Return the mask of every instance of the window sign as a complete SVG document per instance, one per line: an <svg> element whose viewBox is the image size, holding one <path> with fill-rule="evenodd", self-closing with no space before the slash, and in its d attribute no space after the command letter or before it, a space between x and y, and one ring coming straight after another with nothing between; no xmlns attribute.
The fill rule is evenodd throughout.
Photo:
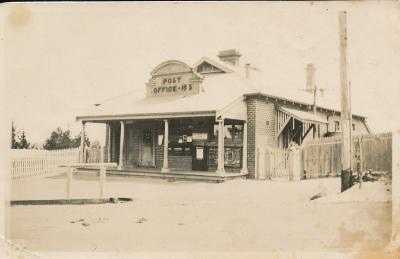
<svg viewBox="0 0 400 259"><path fill-rule="evenodd" d="M163 141L164 135L158 135L158 144L160 147L163 143Z"/></svg>
<svg viewBox="0 0 400 259"><path fill-rule="evenodd" d="M193 133L192 136L193 140L207 140L208 138L208 134L206 133Z"/></svg>
<svg viewBox="0 0 400 259"><path fill-rule="evenodd" d="M204 149L201 147L196 147L196 159L199 160L203 160L204 156Z"/></svg>

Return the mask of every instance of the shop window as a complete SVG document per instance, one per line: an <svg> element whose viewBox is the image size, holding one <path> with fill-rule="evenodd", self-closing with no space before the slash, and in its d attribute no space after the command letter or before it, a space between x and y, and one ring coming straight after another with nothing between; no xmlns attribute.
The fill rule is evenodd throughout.
<svg viewBox="0 0 400 259"><path fill-rule="evenodd" d="M243 137L243 125L225 125L225 129L224 127L225 133L225 138L228 139L242 139Z"/></svg>
<svg viewBox="0 0 400 259"><path fill-rule="evenodd" d="M169 143L168 156L191 156L192 152L192 143L193 121L191 120L171 120L170 127L169 139Z"/></svg>
<svg viewBox="0 0 400 259"><path fill-rule="evenodd" d="M224 165L228 167L232 167L239 168L241 167L241 148L225 148L224 157Z"/></svg>
<svg viewBox="0 0 400 259"><path fill-rule="evenodd" d="M224 138L227 139L242 139L243 137L243 125L239 125L241 124L237 125L225 125L224 128ZM214 125L214 138L217 139L218 135L218 125Z"/></svg>

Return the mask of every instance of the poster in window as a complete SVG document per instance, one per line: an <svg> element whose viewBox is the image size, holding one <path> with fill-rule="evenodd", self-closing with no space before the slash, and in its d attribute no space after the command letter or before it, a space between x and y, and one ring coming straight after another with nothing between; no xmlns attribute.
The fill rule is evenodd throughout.
<svg viewBox="0 0 400 259"><path fill-rule="evenodd" d="M164 135L158 135L158 144L160 147L163 143L163 141Z"/></svg>
<svg viewBox="0 0 400 259"><path fill-rule="evenodd" d="M196 140L207 140L208 138L208 134L206 133L193 133L192 136L193 139Z"/></svg>
<svg viewBox="0 0 400 259"><path fill-rule="evenodd" d="M204 148L200 147L197 147L196 150L196 159L199 160L203 160L204 156Z"/></svg>

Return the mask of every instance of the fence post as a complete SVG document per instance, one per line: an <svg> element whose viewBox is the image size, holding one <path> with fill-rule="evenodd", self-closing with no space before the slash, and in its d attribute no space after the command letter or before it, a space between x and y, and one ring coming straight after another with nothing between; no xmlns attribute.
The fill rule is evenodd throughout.
<svg viewBox="0 0 400 259"><path fill-rule="evenodd" d="M300 148L296 146L292 146L289 150L288 148L289 155L288 153L289 159L289 180L292 181L299 181L301 178L301 167L302 169L301 162L302 164L300 153Z"/></svg>
<svg viewBox="0 0 400 259"><path fill-rule="evenodd" d="M400 129L397 130L392 133L392 232L391 239L392 243L399 245L400 241Z"/></svg>
<svg viewBox="0 0 400 259"><path fill-rule="evenodd" d="M267 179L271 179L271 156L269 148L268 147L265 151L265 157L264 155L265 163L265 178Z"/></svg>
<svg viewBox="0 0 400 259"><path fill-rule="evenodd" d="M259 161L260 169L258 173L259 175L259 179L266 179L265 157L265 149L264 147L260 147L259 150L260 150L259 155Z"/></svg>
<svg viewBox="0 0 400 259"><path fill-rule="evenodd" d="M67 191L66 189L67 195L68 200L71 196L71 187L73 175L74 169L71 165L69 168L68 166L67 175Z"/></svg>
<svg viewBox="0 0 400 259"><path fill-rule="evenodd" d="M99 175L100 179L99 177L100 183L100 198L104 198L105 190L106 171L106 166L100 166L100 173Z"/></svg>
<svg viewBox="0 0 400 259"><path fill-rule="evenodd" d="M100 159L99 163L104 163L104 149L101 145L99 148L100 155Z"/></svg>
<svg viewBox="0 0 400 259"><path fill-rule="evenodd" d="M260 150L258 146L256 149L256 161L255 165L256 163L255 170L255 179L259 179L260 165Z"/></svg>
<svg viewBox="0 0 400 259"><path fill-rule="evenodd" d="M287 154L289 161L288 160L289 164L288 168L289 174L289 181L293 181L294 177L294 159L295 148L293 147L291 147L287 149Z"/></svg>
<svg viewBox="0 0 400 259"><path fill-rule="evenodd" d="M265 148L264 148L260 146L257 147L256 160L256 166L255 179L265 179Z"/></svg>

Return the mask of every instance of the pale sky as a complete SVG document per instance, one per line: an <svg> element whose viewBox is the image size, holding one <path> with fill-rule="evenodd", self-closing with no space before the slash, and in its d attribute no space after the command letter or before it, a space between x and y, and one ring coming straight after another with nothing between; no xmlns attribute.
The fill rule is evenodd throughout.
<svg viewBox="0 0 400 259"><path fill-rule="evenodd" d="M317 67L316 82L320 87L339 92L339 73L338 10L348 10L348 62L353 104L367 116L370 127L376 132L388 131L400 127L400 5L398 1L386 2L357 1L348 3L332 2L284 2L240 3L236 2L202 3L57 3L1 4L4 25L1 37L4 55L3 86L7 118L14 120L19 129L24 129L30 142L43 142L57 126L71 129L74 135L79 133L80 125L74 120L84 109L99 101L133 91L140 95L144 94L145 84L155 66L168 59L181 59L191 65L203 56L214 57L222 49L237 48L242 53L241 64L251 62L271 77L268 83L292 87L294 90L305 87L305 65L313 62ZM103 142L103 127L88 123L89 138Z"/></svg>

